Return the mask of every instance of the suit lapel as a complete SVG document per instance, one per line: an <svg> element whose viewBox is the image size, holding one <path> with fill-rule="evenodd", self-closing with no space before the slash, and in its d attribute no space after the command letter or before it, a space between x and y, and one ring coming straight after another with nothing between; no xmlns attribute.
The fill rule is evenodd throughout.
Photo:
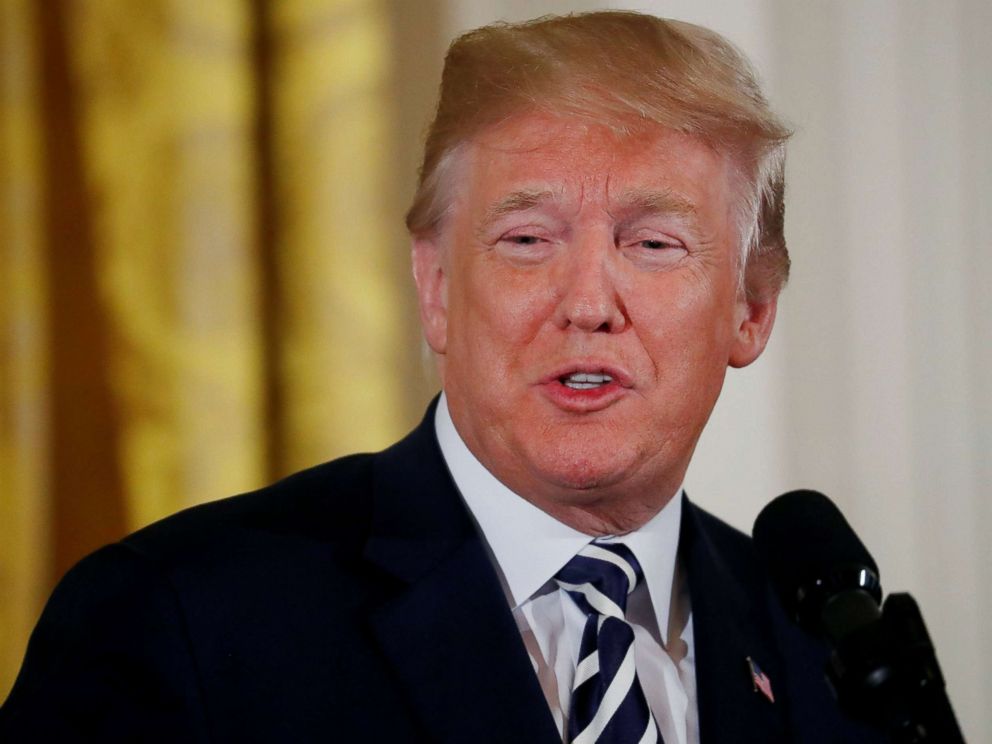
<svg viewBox="0 0 992 744"><path fill-rule="evenodd" d="M393 588L370 615L371 630L432 741L502 741L557 742L560 738L486 550L446 468L433 434L433 404L419 427L406 439L376 457L373 517L364 557L391 578ZM692 609L701 744L785 743L785 676L764 605L765 587L756 574L744 538L687 501L681 528L680 551L689 580ZM747 659L756 661L772 682L775 703L754 690Z"/></svg>
<svg viewBox="0 0 992 744"><path fill-rule="evenodd" d="M745 742L768 744L787 741L784 668L771 631L770 621L763 607L765 592L763 584L754 572L750 551L743 537L687 501L683 514L680 546L690 585L696 665L697 693L701 744L741 744ZM774 703L759 689L755 688L747 658L752 659L768 677L775 699ZM722 551L730 540L734 540L733 552Z"/></svg>
<svg viewBox="0 0 992 744"><path fill-rule="evenodd" d="M561 741L489 557L447 471L433 434L433 404L420 427L409 437L377 457L373 519L364 557L395 580L395 589L370 615L372 631L433 741L550 741Z"/></svg>

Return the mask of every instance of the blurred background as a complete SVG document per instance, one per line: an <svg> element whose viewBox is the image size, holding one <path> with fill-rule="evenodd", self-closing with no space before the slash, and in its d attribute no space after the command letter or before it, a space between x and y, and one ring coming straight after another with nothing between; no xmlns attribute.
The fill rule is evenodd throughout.
<svg viewBox="0 0 992 744"><path fill-rule="evenodd" d="M769 498L795 487L816 487L836 500L877 558L886 590L911 591L921 604L968 739L992 742L992 645L986 625L992 617L992 299L992 131L992 5L985 0L680 0L628 3L525 0L0 0L0 700L5 697L46 596L62 572L89 550L183 507L254 488L295 470L352 451L382 448L414 426L436 386L422 361L403 216L413 189L421 135L431 114L444 50L455 33L495 20L606 7L632 8L709 25L742 47L760 71L773 104L797 130L790 150L787 230L795 268L769 349L756 365L733 373L701 442L686 485L691 497L746 531Z"/></svg>

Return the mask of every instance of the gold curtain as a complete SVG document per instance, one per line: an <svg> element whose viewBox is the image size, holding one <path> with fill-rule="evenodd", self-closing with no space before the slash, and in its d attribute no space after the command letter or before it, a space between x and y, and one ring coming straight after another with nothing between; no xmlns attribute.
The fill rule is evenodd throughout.
<svg viewBox="0 0 992 744"><path fill-rule="evenodd" d="M430 95L411 98L410 89L428 92L436 69L416 60L439 58L437 38L409 42L409 13L401 0L210 0L0 0L0 482L0 701L4 698L22 658L28 634L53 583L72 563L97 546L186 506L257 487L283 474L346 452L383 447L413 425L432 387L418 360L416 323L401 214L412 184L411 152L430 106Z"/></svg>

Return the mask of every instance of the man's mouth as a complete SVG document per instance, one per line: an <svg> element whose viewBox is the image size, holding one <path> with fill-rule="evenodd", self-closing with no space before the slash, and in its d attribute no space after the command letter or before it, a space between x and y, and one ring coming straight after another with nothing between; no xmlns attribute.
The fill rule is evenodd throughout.
<svg viewBox="0 0 992 744"><path fill-rule="evenodd" d="M614 380L609 374L602 373L576 372L571 374L560 377L559 381L565 386L575 390L591 390L610 383Z"/></svg>
<svg viewBox="0 0 992 744"><path fill-rule="evenodd" d="M543 392L554 405L567 413L587 414L605 409L622 399L634 387L631 375L620 366L615 366L601 360L589 359L567 363L556 370L550 370L548 376L541 380L540 385Z"/></svg>

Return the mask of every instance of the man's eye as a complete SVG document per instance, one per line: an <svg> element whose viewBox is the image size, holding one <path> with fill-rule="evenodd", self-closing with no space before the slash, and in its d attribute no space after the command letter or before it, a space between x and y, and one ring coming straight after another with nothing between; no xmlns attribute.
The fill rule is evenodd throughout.
<svg viewBox="0 0 992 744"><path fill-rule="evenodd" d="M548 235L538 235L527 233L510 233L501 236L494 247L497 253L513 265L522 267L535 266L549 259L555 251L555 241Z"/></svg>
<svg viewBox="0 0 992 744"><path fill-rule="evenodd" d="M513 235L505 238L506 241L520 245L532 245L536 244L541 240L537 237L532 235Z"/></svg>
<svg viewBox="0 0 992 744"><path fill-rule="evenodd" d="M652 250L658 250L666 248L675 248L680 246L673 243L660 240L650 239L646 239L639 242L639 246Z"/></svg>
<svg viewBox="0 0 992 744"><path fill-rule="evenodd" d="M666 270L677 266L688 252L685 244L677 238L662 234L658 237L640 237L636 234L628 237L620 237L619 246L625 257L632 261L634 265L648 271ZM658 235L656 231L651 231L653 235Z"/></svg>

